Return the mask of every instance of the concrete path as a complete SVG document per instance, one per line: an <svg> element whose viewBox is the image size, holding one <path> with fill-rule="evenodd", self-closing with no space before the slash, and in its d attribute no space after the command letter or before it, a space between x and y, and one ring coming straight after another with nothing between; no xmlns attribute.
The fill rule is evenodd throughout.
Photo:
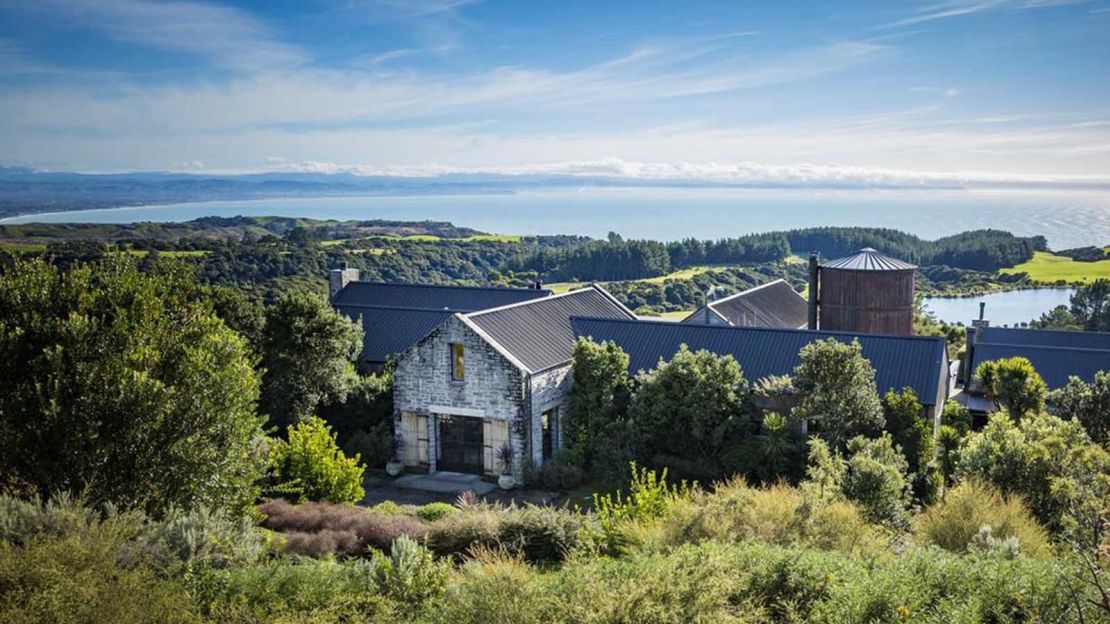
<svg viewBox="0 0 1110 624"><path fill-rule="evenodd" d="M410 474L399 477L393 482L398 489L421 491L440 494L459 494L466 491L472 491L481 497L490 494L497 488L496 484L485 481L478 475L442 471L430 474Z"/></svg>

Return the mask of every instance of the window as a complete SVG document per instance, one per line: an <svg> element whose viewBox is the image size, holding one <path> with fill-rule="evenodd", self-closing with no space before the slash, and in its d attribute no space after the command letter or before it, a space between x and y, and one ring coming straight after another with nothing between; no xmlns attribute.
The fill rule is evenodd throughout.
<svg viewBox="0 0 1110 624"><path fill-rule="evenodd" d="M463 381L465 376L464 355L464 346L460 343L450 343L451 353L451 379L454 381Z"/></svg>
<svg viewBox="0 0 1110 624"><path fill-rule="evenodd" d="M554 435L555 435L556 422L558 415L558 407L546 411L541 414L542 442L542 456L544 460L552 458L555 445Z"/></svg>

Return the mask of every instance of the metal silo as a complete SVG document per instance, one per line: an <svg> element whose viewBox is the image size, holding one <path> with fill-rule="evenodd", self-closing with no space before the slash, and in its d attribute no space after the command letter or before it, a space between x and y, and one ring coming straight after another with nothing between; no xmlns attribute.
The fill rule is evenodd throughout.
<svg viewBox="0 0 1110 624"><path fill-rule="evenodd" d="M905 335L913 334L915 293L914 282L916 266L887 256L871 248L863 248L853 255L818 265L818 297L816 303L818 308L820 329L826 330ZM809 294L813 298L814 288Z"/></svg>

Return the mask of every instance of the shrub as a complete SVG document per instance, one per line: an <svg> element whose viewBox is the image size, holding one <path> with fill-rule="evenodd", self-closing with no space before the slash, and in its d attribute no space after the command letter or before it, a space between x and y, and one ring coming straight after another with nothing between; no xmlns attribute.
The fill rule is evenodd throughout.
<svg viewBox="0 0 1110 624"><path fill-rule="evenodd" d="M591 536L591 540L600 548L608 552L618 551L624 544L625 540L622 534L622 524L648 521L661 517L675 500L689 498L694 491L685 482L673 487L666 482L667 470L663 469L662 473L639 467L633 461L630 465L631 480L627 497L623 497L619 490L616 494L594 495L594 507L598 524L599 533Z"/></svg>
<svg viewBox="0 0 1110 624"><path fill-rule="evenodd" d="M1043 410L1048 392L1047 385L1036 371L1029 360L1023 357L1014 357L995 361L982 362L976 369L975 378L988 396L1002 407L1016 420L1020 420L1026 416L1036 414Z"/></svg>
<svg viewBox="0 0 1110 624"><path fill-rule="evenodd" d="M123 516L111 515L103 521L61 531L38 531L26 534L19 545L7 540L0 541L0 621L10 623L101 622L156 623L199 622L200 618L185 588L156 574L149 568L123 565L120 555L127 542L139 529L140 516L129 514Z"/></svg>
<svg viewBox="0 0 1110 624"><path fill-rule="evenodd" d="M1044 558L1052 556L1052 549L1048 534L1037 522L1018 496L1005 496L993 485L975 480L968 480L950 490L943 501L929 508L916 519L916 534L923 543L932 544L956 553L966 552L981 528L987 526L995 538L1017 538L1021 553L1033 557Z"/></svg>
<svg viewBox="0 0 1110 624"><path fill-rule="evenodd" d="M146 523L136 540L143 548L160 556L162 567L179 565L189 568L201 565L220 567L235 565L253 564L262 558L268 547L267 539L257 527L252 519L246 516L235 518L229 517L224 513L201 506L188 511L172 509L159 521Z"/></svg>
<svg viewBox="0 0 1110 624"><path fill-rule="evenodd" d="M573 453L561 449L550 459L537 469L529 467L526 471L526 482L551 490L570 490L581 484L585 479L585 474L581 467L577 464Z"/></svg>
<svg viewBox="0 0 1110 624"><path fill-rule="evenodd" d="M458 559L466 555L470 555L479 549L497 547L500 519L500 513L485 507L474 507L463 510L459 513L448 516L432 525L427 533L426 540L427 547L438 556Z"/></svg>
<svg viewBox="0 0 1110 624"><path fill-rule="evenodd" d="M59 537L81 530L86 530L95 525L100 518L97 512L66 493L62 493L45 501L41 501L37 497L27 500L8 495L0 495L0 539L20 546L37 536L48 536Z"/></svg>
<svg viewBox="0 0 1110 624"><path fill-rule="evenodd" d="M288 431L289 440L279 440L272 448L270 454L270 464L279 488L285 491L295 492L298 500L340 502L356 502L364 496L362 485L364 467L359 462L359 455L349 459L337 446L335 436L325 422L314 417L307 422L291 426Z"/></svg>
<svg viewBox="0 0 1110 624"><path fill-rule="evenodd" d="M498 537L501 544L511 553L517 553L530 563L550 563L563 561L577 544L581 522L578 513L553 508L529 505L522 508L512 508L506 511L500 525Z"/></svg>
<svg viewBox="0 0 1110 624"><path fill-rule="evenodd" d="M452 505L441 502L434 502L419 507L415 512L417 516L428 522L435 522L453 514L458 513L459 509Z"/></svg>
<svg viewBox="0 0 1110 624"><path fill-rule="evenodd" d="M346 621L385 620L395 605L378 594L374 578L375 566L367 561L338 562L331 560L318 561L296 558L282 558L259 565L207 572L195 584L195 592L206 616L217 621L267 622L282 621L333 622Z"/></svg>
<svg viewBox="0 0 1110 624"><path fill-rule="evenodd" d="M850 440L848 450L851 455L847 463L847 468L841 488L845 496L861 505L866 515L871 521L894 527L904 527L908 521L909 487L906 477L907 463L903 455L893 447L890 435L885 433L879 439L868 439L861 436Z"/></svg>
<svg viewBox="0 0 1110 624"><path fill-rule="evenodd" d="M404 508L392 500L385 500L372 507L375 512L387 515L401 515L405 513Z"/></svg>
<svg viewBox="0 0 1110 624"><path fill-rule="evenodd" d="M280 532L289 537L283 548L288 552L316 556L330 543L334 543L337 549L334 554L344 556L364 554L369 546L385 551L390 548L394 540L403 535L415 539L422 539L428 530L427 524L417 517L406 515L389 515L350 506L321 503L308 503L300 505L292 505L282 500L274 500L261 505L258 510L266 516L262 523L263 527ZM334 533L344 533L348 536L341 536Z"/></svg>
<svg viewBox="0 0 1110 624"><path fill-rule="evenodd" d="M402 536L393 542L389 556L379 553L374 556L374 579L380 592L408 606L441 595L445 589L447 577L447 563L434 561L432 553L408 537Z"/></svg>

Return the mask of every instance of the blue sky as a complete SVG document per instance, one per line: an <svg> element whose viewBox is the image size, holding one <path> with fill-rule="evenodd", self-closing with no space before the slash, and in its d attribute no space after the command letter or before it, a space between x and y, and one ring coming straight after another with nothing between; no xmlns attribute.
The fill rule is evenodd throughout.
<svg viewBox="0 0 1110 624"><path fill-rule="evenodd" d="M560 173L693 180L759 180L802 185L825 179L900 182L913 186L962 179L1035 184L1110 179L1110 2L1055 0L887 0L871 2L666 2L393 0L210 2L134 0L0 0L0 163L41 168L89 171L145 170L230 171L278 170L433 175L442 172Z"/></svg>

